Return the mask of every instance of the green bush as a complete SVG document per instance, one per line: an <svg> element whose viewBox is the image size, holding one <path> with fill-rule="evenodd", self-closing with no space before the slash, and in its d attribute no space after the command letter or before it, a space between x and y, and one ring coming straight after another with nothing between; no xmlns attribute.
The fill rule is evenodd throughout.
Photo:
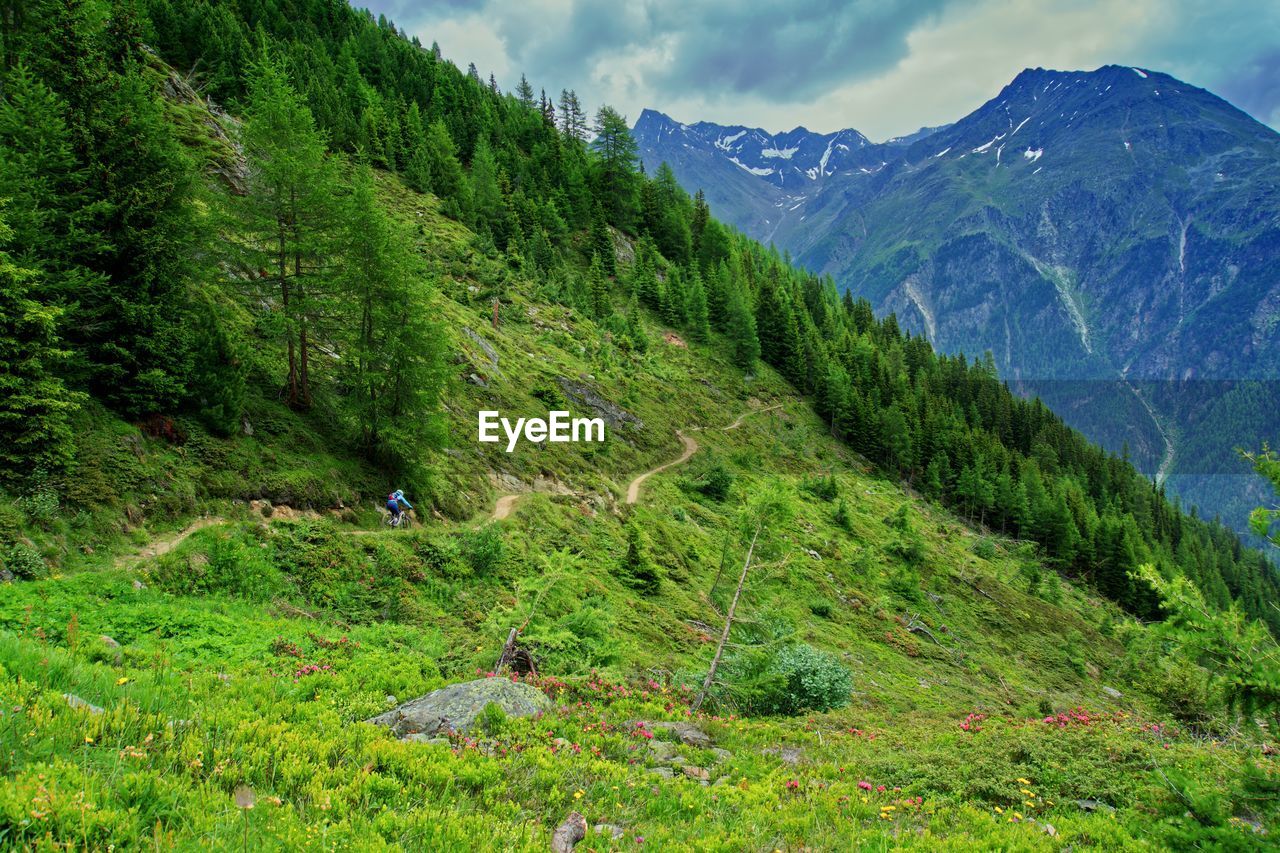
<svg viewBox="0 0 1280 853"><path fill-rule="evenodd" d="M821 598L812 600L809 604L810 611L816 616L823 619L830 619L833 614L834 608L832 602L826 599Z"/></svg>
<svg viewBox="0 0 1280 853"><path fill-rule="evenodd" d="M734 475L719 459L711 461L691 482L692 487L698 492L718 502L723 501L728 498L735 479Z"/></svg>
<svg viewBox="0 0 1280 853"><path fill-rule="evenodd" d="M0 566L11 572L15 578L26 580L35 580L47 577L48 573L48 566L37 550L24 542L15 542L3 554L3 561Z"/></svg>
<svg viewBox="0 0 1280 853"><path fill-rule="evenodd" d="M466 563L479 575L483 576L489 574L500 566L505 554L505 540L499 525L488 524L463 534L461 545L461 554Z"/></svg>
<svg viewBox="0 0 1280 853"><path fill-rule="evenodd" d="M921 578L919 573L913 565L908 564L900 566L888 576L887 586L890 591L906 601L915 602L921 599Z"/></svg>
<svg viewBox="0 0 1280 853"><path fill-rule="evenodd" d="M833 519L836 525L847 532L851 532L852 528L852 517L845 500L842 497L838 502L833 517Z"/></svg>
<svg viewBox="0 0 1280 853"><path fill-rule="evenodd" d="M989 537L982 537L975 542L972 549L973 553L980 558L986 560L990 560L995 558L997 554L997 550L994 542Z"/></svg>
<svg viewBox="0 0 1280 853"><path fill-rule="evenodd" d="M627 549L619 567L620 576L624 583L645 595L653 595L660 591L662 579L661 569L650 559L648 546L643 533L636 523L627 524Z"/></svg>
<svg viewBox="0 0 1280 853"><path fill-rule="evenodd" d="M834 475L809 479L804 482L802 488L821 500L829 502L834 501L839 495L839 487Z"/></svg>
<svg viewBox="0 0 1280 853"><path fill-rule="evenodd" d="M853 686L853 676L832 654L816 649L804 642L783 647L773 659L771 669L780 676L785 686L783 693L778 697L775 713L796 714L805 711L825 711L848 704Z"/></svg>

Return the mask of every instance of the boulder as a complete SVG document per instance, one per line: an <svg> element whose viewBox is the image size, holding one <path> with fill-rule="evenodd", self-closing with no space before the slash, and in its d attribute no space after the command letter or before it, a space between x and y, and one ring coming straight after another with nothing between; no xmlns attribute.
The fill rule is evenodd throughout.
<svg viewBox="0 0 1280 853"><path fill-rule="evenodd" d="M586 837L587 825L585 817L576 811L572 811L554 832L550 846L552 853L570 853L579 841Z"/></svg>
<svg viewBox="0 0 1280 853"><path fill-rule="evenodd" d="M1117 689L1108 686L1104 686L1100 689L1105 695L1113 699L1120 699L1123 694Z"/></svg>
<svg viewBox="0 0 1280 853"><path fill-rule="evenodd" d="M624 835L625 831L622 827L614 824L604 823L600 823L593 826L593 832L598 835L603 835L608 834L611 838L616 839L620 838Z"/></svg>
<svg viewBox="0 0 1280 853"><path fill-rule="evenodd" d="M0 569L0 583L11 583L14 579L14 574L10 571L6 569Z"/></svg>
<svg viewBox="0 0 1280 853"><path fill-rule="evenodd" d="M676 722L659 721L645 723L646 727L652 730L662 730L671 731L684 744L699 748L708 748L712 746L712 740L708 735L695 725L683 722Z"/></svg>
<svg viewBox="0 0 1280 853"><path fill-rule="evenodd" d="M491 678L453 684L402 704L367 721L379 725L389 727L396 736L402 738L410 734L436 735L453 731L467 733L486 706L493 704L502 709L508 717L530 717L549 710L552 706L551 700L539 690L529 685L502 678Z"/></svg>

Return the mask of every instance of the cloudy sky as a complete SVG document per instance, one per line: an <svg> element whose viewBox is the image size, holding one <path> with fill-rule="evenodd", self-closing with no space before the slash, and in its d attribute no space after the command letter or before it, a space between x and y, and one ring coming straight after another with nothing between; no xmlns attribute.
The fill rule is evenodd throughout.
<svg viewBox="0 0 1280 853"><path fill-rule="evenodd" d="M800 125L823 132L851 126L878 140L958 119L994 95L1023 68L1090 69L1113 62L1161 70L1218 93L1273 127L1280 128L1280 1L1255 0L790 0L381 0L354 0L353 4L384 14L427 44L437 40L445 56L464 68L473 61L486 77L491 71L505 90L511 88L522 72L550 94L573 87L589 109L608 102L633 120L647 106L688 122L703 120L784 130Z"/></svg>

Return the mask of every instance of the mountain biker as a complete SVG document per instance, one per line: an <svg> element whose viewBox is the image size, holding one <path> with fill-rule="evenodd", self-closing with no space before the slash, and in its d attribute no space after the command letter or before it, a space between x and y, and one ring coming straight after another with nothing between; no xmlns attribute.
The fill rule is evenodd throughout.
<svg viewBox="0 0 1280 853"><path fill-rule="evenodd" d="M401 521L401 517L405 509L412 510L413 506L407 501L402 490L398 489L388 495L386 503L386 507L391 515L391 523L397 526Z"/></svg>

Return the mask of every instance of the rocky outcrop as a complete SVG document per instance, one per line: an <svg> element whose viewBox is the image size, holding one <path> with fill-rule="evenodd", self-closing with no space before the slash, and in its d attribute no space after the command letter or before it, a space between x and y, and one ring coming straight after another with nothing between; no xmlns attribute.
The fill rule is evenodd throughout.
<svg viewBox="0 0 1280 853"><path fill-rule="evenodd" d="M556 381L567 398L574 403L592 411L604 420L610 428L616 429L628 425L635 429L643 429L644 425L639 418L604 398L595 389L583 382L578 382L562 377L557 377Z"/></svg>
<svg viewBox="0 0 1280 853"><path fill-rule="evenodd" d="M470 731L477 718L489 704L497 705L508 717L531 717L549 710L553 704L545 694L530 685L500 678L490 678L453 684L407 702L368 721L391 729L397 738L407 739L411 735L430 737L451 732L465 733Z"/></svg>

